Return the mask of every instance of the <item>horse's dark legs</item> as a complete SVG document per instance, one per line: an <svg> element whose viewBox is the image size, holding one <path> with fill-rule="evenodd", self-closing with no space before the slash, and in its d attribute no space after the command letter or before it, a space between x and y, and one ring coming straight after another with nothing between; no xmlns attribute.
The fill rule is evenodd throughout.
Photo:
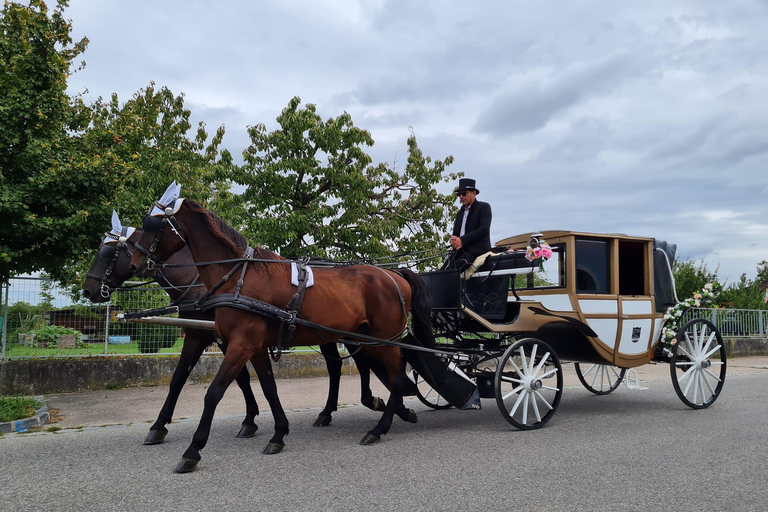
<svg viewBox="0 0 768 512"><path fill-rule="evenodd" d="M329 377L329 393L325 407L319 414L313 426L328 426L332 420L332 413L337 410L341 375L343 364L336 343L328 343L320 346L321 352L325 359ZM379 397L374 397L370 387L371 360L367 354L358 351L358 347L353 346L347 348L353 355L359 373L361 384L361 404L375 411L385 411L385 402ZM385 376L383 382L387 382Z"/></svg>
<svg viewBox="0 0 768 512"><path fill-rule="evenodd" d="M266 348L258 353L251 357L251 361L257 373L264 395L270 406L275 422L275 433L267 445L262 452L266 454L275 454L280 452L284 447L284 436L289 434L289 427L288 420L277 395L277 388L270 360Z"/></svg>
<svg viewBox="0 0 768 512"><path fill-rule="evenodd" d="M169 393L155 423L150 427L150 431L145 439L144 444L149 445L162 443L168 432L165 426L172 421L173 414L181 392L192 370L199 360L206 347L211 343L210 334L202 334L186 331L186 335L178 363L171 380ZM257 402L250 386L250 377L245 366L236 378L237 382L243 393L246 404L246 416L237 437L252 437L257 429L254 419L259 413ZM226 354L226 345L222 345L222 351Z"/></svg>
<svg viewBox="0 0 768 512"><path fill-rule="evenodd" d="M324 408L319 414L313 425L314 426L326 426L330 424L332 419L332 413L337 410L341 374L343 364L335 343L328 343L320 345L321 352L324 357L329 377L329 390L327 400Z"/></svg>
<svg viewBox="0 0 768 512"><path fill-rule="evenodd" d="M235 377L246 364L248 356L243 350L229 350L224 359L213 381L209 387L204 400L204 409L197 429L190 445L184 453L182 459L178 464L174 471L178 473L185 473L194 470L201 457L199 453L205 446L209 437L215 410L226 390Z"/></svg>
<svg viewBox="0 0 768 512"><path fill-rule="evenodd" d="M373 444L379 441L382 435L386 434L390 429L395 413L404 420L412 423L416 423L417 419L414 411L406 408L403 401L405 387L402 379L407 378L400 366L400 371L390 379L390 383L391 393L386 405L384 412L380 420L374 428L366 434L360 442L360 444L365 445Z"/></svg>
<svg viewBox="0 0 768 512"><path fill-rule="evenodd" d="M198 361L206 346L199 338L187 336L185 339L177 366L172 377L170 385L169 393L154 424L150 427L150 431L144 441L144 445L150 445L162 443L168 432L165 425L171 422L174 410L181 392L193 368Z"/></svg>

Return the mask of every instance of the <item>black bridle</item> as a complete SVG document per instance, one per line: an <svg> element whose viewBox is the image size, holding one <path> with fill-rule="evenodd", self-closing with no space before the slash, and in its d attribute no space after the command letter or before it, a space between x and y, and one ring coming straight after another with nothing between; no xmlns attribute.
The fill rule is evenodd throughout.
<svg viewBox="0 0 768 512"><path fill-rule="evenodd" d="M157 257L155 252L163 236L166 226L170 226L171 230L186 244L185 238L181 235L177 220L173 214L173 208L169 205L163 205L158 200L149 210L143 221L142 229L146 232L155 233L153 241L148 249L143 247L140 243L136 242L134 246L136 250L144 255L147 260L146 264L147 270L158 270L164 266L165 262ZM160 220L157 216L152 216L151 212L154 207L158 207L163 213L163 216Z"/></svg>
<svg viewBox="0 0 768 512"><path fill-rule="evenodd" d="M111 232L106 232L104 236L115 241L113 254L104 276L97 275L89 272L85 276L101 282L100 294L104 299L109 298L111 289L115 289L120 286L109 279L114 270L116 264L118 260L121 250L125 252L128 258L132 258L133 254L130 250L127 243L127 235L128 227L123 227L119 235ZM112 244L112 241L102 242L99 248L99 257L101 257L101 250L105 245Z"/></svg>

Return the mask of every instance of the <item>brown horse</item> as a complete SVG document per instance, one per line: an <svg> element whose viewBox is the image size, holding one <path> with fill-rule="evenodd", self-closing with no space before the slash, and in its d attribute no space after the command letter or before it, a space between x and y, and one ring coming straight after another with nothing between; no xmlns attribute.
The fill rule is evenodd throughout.
<svg viewBox="0 0 768 512"><path fill-rule="evenodd" d="M143 231L127 227L125 241L119 240L120 224L117 215L113 212L113 232L109 233L100 247L87 274L83 287L83 296L96 304L108 301L113 290L135 275L130 269L130 258L135 250L134 243L142 237ZM157 418L143 443L149 445L162 443L168 432L166 425L172 421L173 413L181 392L192 370L199 360L206 347L218 342L214 331L186 327L183 348L171 380L169 393ZM173 302L181 300L193 302L201 298L206 291L203 285L191 286L200 280L188 247L170 256L168 263L173 266L161 272L153 271L142 273L141 277L150 277L166 291ZM332 420L332 413L337 410L339 390L342 368L342 360L335 344L325 344L320 347L330 376L328 397L325 406L316 419L314 426L328 426ZM260 413L250 385L250 377L245 366L235 379L243 393L246 404L246 415L237 438L252 437L258 428L253 419ZM378 397L374 397L370 388L370 378L371 364L366 354L352 352L361 377L361 403L372 410L384 411L384 402ZM179 317L214 321L214 312L182 311ZM225 354L228 345L222 341L220 347ZM381 373L378 367L373 367L374 372Z"/></svg>
<svg viewBox="0 0 768 512"><path fill-rule="evenodd" d="M221 278L233 275L236 262L226 260L242 258L248 249L245 238L215 215L194 202L166 196L144 218L144 234L137 245L147 249L150 257L162 261L187 244L196 263L206 262L198 269L207 290L215 290L213 297L236 294L281 308L290 302L297 289L290 283L290 266L275 254L260 248L255 250L254 259L246 264L242 280ZM432 344L429 295L419 276L411 271L394 272L367 265L315 269L315 285L307 288L300 315L305 320L343 331L360 333L386 340L401 340L407 323L407 311L412 310L414 335L422 344ZM193 471L200 459L200 451L207 442L215 409L228 386L249 358L260 376L269 368L267 348L277 346L280 340L280 320L251 311L247 311L230 302L221 304L215 310L216 333L230 345L220 368L205 397L205 405L199 426L175 471L184 472ZM403 395L411 388L398 347L388 345L366 346L366 352L386 368L390 393L382 418L359 442L364 445L374 444L390 429L394 415L415 422L415 413L404 406ZM284 436L288 434L288 420L280 404L276 388L263 390L275 417L275 433L263 453L278 453L284 446ZM295 346L335 343L342 335L299 326L292 341ZM131 264L136 270L146 263L146 257L135 252Z"/></svg>
<svg viewBox="0 0 768 512"><path fill-rule="evenodd" d="M135 275L130 269L130 257L135 250L133 241L139 239L143 233L137 229L123 242L116 240L103 243L93 261L83 285L83 296L92 302L99 303L110 301L111 291ZM173 413L181 392L193 368L199 360L206 347L217 342L214 331L191 328L184 328L185 335L182 349L177 366L172 377L168 395L155 422L151 427L144 444L150 445L162 443L168 432L166 425L172 421ZM196 281L197 271L194 267L171 268L162 275L158 274L152 276L159 285L164 287L173 302L182 298L190 300L199 299L205 291L202 285L192 288L186 287ZM254 436L258 427L253 420L260 412L250 384L250 376L245 366L236 377L236 381L243 393L246 405L246 414L237 437L242 438ZM183 263L192 261L187 248L175 254L169 259L169 263ZM182 312L179 316L183 318L211 320L213 315L193 311ZM222 342L222 352L226 352L227 346Z"/></svg>

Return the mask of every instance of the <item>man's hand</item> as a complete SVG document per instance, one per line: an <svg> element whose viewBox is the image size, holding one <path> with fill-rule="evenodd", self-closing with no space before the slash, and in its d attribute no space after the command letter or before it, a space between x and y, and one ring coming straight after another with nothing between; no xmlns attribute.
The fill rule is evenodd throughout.
<svg viewBox="0 0 768 512"><path fill-rule="evenodd" d="M462 249L463 245L461 238L454 235L452 235L450 240L450 244L452 245L454 249L458 250Z"/></svg>

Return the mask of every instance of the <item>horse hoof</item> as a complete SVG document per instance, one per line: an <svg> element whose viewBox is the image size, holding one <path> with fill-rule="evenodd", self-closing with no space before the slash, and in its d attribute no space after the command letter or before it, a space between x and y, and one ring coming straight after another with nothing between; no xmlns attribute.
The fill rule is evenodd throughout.
<svg viewBox="0 0 768 512"><path fill-rule="evenodd" d="M367 446L372 445L380 441L380 437L379 435L368 432L361 440L359 443L360 445Z"/></svg>
<svg viewBox="0 0 768 512"><path fill-rule="evenodd" d="M148 434L143 443L145 445L152 445L159 444L163 442L168 432L166 431L154 430L150 430Z"/></svg>
<svg viewBox="0 0 768 512"><path fill-rule="evenodd" d="M174 469L174 473L188 473L194 471L194 470L199 462L199 460L195 460L186 458L182 458Z"/></svg>
<svg viewBox="0 0 768 512"><path fill-rule="evenodd" d="M270 442L263 450L262 453L269 455L280 453L283 449L285 445L281 443Z"/></svg>
<svg viewBox="0 0 768 512"><path fill-rule="evenodd" d="M319 415L315 421L313 425L315 427L327 426L331 423L332 419L332 415Z"/></svg>
<svg viewBox="0 0 768 512"><path fill-rule="evenodd" d="M412 409L408 409L408 416L406 420L404 420L410 423L417 423L418 420L415 411Z"/></svg>
<svg viewBox="0 0 768 512"><path fill-rule="evenodd" d="M379 397L374 397L373 399L373 403L372 410L374 411L383 412L385 409L386 405L384 401Z"/></svg>
<svg viewBox="0 0 768 512"><path fill-rule="evenodd" d="M249 438L254 437L258 429L258 425L242 425L242 426L236 437L239 438Z"/></svg>

